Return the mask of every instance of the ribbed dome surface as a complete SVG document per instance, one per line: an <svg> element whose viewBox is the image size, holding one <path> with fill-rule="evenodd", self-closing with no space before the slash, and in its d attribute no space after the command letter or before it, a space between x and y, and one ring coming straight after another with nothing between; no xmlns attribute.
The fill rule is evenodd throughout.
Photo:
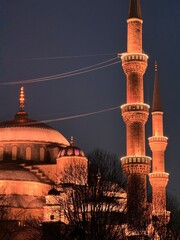
<svg viewBox="0 0 180 240"><path fill-rule="evenodd" d="M85 157L85 155L83 151L79 148L75 146L69 146L65 148L60 151L59 156L59 157L63 157L67 156L71 157L72 156Z"/></svg>
<svg viewBox="0 0 180 240"><path fill-rule="evenodd" d="M0 123L0 142L3 141L36 141L54 143L58 143L64 145L69 145L69 143L63 135L46 124L33 120L28 117L27 113L23 111L19 111L15 116L13 120L5 121Z"/></svg>
<svg viewBox="0 0 180 240"><path fill-rule="evenodd" d="M60 151L58 157L73 157L71 156L85 157L85 155L83 151L78 147L74 145L74 141L73 136L72 138L71 136L70 145L66 147L61 150Z"/></svg>

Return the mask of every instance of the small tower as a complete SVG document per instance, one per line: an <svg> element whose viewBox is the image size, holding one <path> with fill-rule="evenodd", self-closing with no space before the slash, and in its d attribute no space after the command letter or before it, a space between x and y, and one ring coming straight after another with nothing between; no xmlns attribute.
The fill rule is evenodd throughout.
<svg viewBox="0 0 180 240"><path fill-rule="evenodd" d="M88 160L85 155L84 153L81 149L74 145L74 138L72 137L71 136L70 145L60 150L59 154L56 160L57 162L57 169L58 177L60 181L60 183L69 184L86 185L87 183L88 169Z"/></svg>
<svg viewBox="0 0 180 240"><path fill-rule="evenodd" d="M150 157L146 156L145 145L145 124L148 118L149 112L149 106L144 103L144 97L143 76L146 70L148 63L148 56L142 52L142 26L143 22L141 12L140 0L130 0L129 10L127 22L127 52L121 55L122 66L126 76L126 103L121 107L123 119L126 125L126 156L121 159L122 163L122 168L127 177L127 205L130 221L134 222L141 219L145 219L145 212L147 208L146 179L147 175L150 171L151 161Z"/></svg>
<svg viewBox="0 0 180 240"><path fill-rule="evenodd" d="M43 221L46 222L57 222L62 221L61 217L63 210L62 211L60 192L54 188L52 188L45 197L46 203L44 206L44 217Z"/></svg>
<svg viewBox="0 0 180 240"><path fill-rule="evenodd" d="M149 177L152 188L152 204L153 210L152 215L156 216L162 220L169 219L169 212L166 211L166 187L168 182L169 174L165 172L164 152L165 152L167 144L167 140L169 140L163 134L163 112L160 97L159 85L158 80L158 75L157 62L155 65L155 71L154 90L153 94L152 115L152 137L149 138L149 143L152 153L152 173L149 174Z"/></svg>

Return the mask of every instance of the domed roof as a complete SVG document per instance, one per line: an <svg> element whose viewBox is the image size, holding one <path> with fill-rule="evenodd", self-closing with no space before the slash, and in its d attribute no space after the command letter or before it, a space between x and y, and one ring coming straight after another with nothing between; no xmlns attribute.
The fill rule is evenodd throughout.
<svg viewBox="0 0 180 240"><path fill-rule="evenodd" d="M20 93L20 110L15 116L13 120L5 121L0 123L0 141L39 141L44 142L57 143L63 145L69 145L69 143L63 135L51 127L46 124L45 123L34 120L28 117L28 115L24 110L24 90L22 86Z"/></svg>
<svg viewBox="0 0 180 240"><path fill-rule="evenodd" d="M24 168L14 164L8 163L2 163L4 164L0 164L0 180L10 180L25 181L29 181L40 182L40 179L34 174L28 170Z"/></svg>
<svg viewBox="0 0 180 240"><path fill-rule="evenodd" d="M74 141L72 136L70 142L70 145L66 147L61 150L60 151L58 156L59 158L62 157L70 157L74 156L81 157L85 157L85 155L84 153L81 149L74 145Z"/></svg>

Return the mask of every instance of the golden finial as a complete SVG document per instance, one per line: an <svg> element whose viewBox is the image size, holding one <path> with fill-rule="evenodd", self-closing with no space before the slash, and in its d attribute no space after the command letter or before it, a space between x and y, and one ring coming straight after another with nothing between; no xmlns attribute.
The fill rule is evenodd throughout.
<svg viewBox="0 0 180 240"><path fill-rule="evenodd" d="M25 97L24 96L24 87L21 87L20 92L19 103L20 101L20 110L24 110Z"/></svg>
<svg viewBox="0 0 180 240"><path fill-rule="evenodd" d="M155 72L159 71L158 70L157 59L155 62Z"/></svg>
<svg viewBox="0 0 180 240"><path fill-rule="evenodd" d="M71 136L70 143L71 146L74 146L74 138L75 137Z"/></svg>

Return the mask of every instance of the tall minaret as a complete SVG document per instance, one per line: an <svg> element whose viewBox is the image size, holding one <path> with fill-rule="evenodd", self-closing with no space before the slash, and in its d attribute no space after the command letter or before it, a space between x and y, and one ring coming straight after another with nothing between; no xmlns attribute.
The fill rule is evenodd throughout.
<svg viewBox="0 0 180 240"><path fill-rule="evenodd" d="M152 173L149 174L149 177L152 188L152 202L153 212L151 214L164 219L164 217L169 218L169 212L166 211L166 187L168 182L168 178L169 174L165 172L164 155L165 150L167 145L167 139L168 138L163 135L163 114L162 107L160 99L160 94L158 81L158 77L157 64L155 64L155 70L154 91L153 95L152 116L152 137L149 138L149 143L152 153Z"/></svg>
<svg viewBox="0 0 180 240"><path fill-rule="evenodd" d="M127 204L130 220L134 221L141 218L145 213L147 200L146 187L146 179L147 175L150 171L151 162L151 158L146 156L145 145L145 124L148 118L149 112L149 107L144 101L143 76L146 70L148 62L148 56L142 52L142 26L143 22L141 12L140 0L130 0L129 10L127 22L127 52L121 55L122 65L124 71L126 75L127 82L126 101L128 102L121 107L123 119L126 125L126 156L121 159L123 170L127 177Z"/></svg>

